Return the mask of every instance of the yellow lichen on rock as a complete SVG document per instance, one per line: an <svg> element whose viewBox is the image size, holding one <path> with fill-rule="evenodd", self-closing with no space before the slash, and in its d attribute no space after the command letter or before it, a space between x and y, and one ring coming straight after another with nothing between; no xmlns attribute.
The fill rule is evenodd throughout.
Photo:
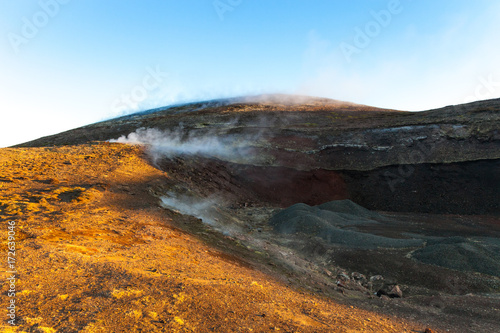
<svg viewBox="0 0 500 333"><path fill-rule="evenodd" d="M57 332L54 328L48 327L39 327L40 330L45 333L55 333Z"/></svg>
<svg viewBox="0 0 500 333"><path fill-rule="evenodd" d="M36 324L40 324L42 322L43 318L41 317L29 318L31 317L25 317L24 320L27 324L32 326Z"/></svg>
<svg viewBox="0 0 500 333"><path fill-rule="evenodd" d="M262 290L264 287L262 285L255 281L254 280L251 284L253 287L254 285L260 287Z"/></svg>
<svg viewBox="0 0 500 333"><path fill-rule="evenodd" d="M184 325L184 320L183 320L179 317L175 316L177 317L174 317L174 321L180 325Z"/></svg>
<svg viewBox="0 0 500 333"><path fill-rule="evenodd" d="M144 292L141 290L132 289L126 288L128 289L114 289L111 294L114 297L118 299L129 296L138 296L142 294Z"/></svg>
<svg viewBox="0 0 500 333"><path fill-rule="evenodd" d="M127 313L127 317L128 316L135 318L136 320L140 319L143 315L143 312L140 310L132 310Z"/></svg>

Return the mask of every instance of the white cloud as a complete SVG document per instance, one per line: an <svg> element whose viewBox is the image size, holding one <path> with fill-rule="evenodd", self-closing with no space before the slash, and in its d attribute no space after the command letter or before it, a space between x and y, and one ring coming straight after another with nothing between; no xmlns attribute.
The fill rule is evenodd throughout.
<svg viewBox="0 0 500 333"><path fill-rule="evenodd" d="M499 6L485 10L484 17L471 18L458 14L450 18L446 26L432 35L419 34L418 26L408 25L405 34L409 44L400 46L401 50L384 50L378 47L375 41L365 49L351 63L347 62L337 45L332 41L320 36L315 32L311 32L309 45L304 54L304 68L308 68L311 75L305 78L297 93L321 96L376 106L415 111L462 103L476 93L479 85L490 77L495 82L500 81L500 45L496 42L500 24L489 16L494 9L498 13ZM500 97L500 87L492 91L483 88L481 96L488 98ZM400 29L401 27L389 26L388 29ZM418 44L418 48L411 46L412 42Z"/></svg>

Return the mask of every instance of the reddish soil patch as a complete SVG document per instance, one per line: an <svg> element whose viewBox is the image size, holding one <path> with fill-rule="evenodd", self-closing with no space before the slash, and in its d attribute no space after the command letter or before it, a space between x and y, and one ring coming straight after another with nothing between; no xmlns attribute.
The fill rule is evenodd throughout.
<svg viewBox="0 0 500 333"><path fill-rule="evenodd" d="M257 204L264 204L285 207L301 202L314 205L334 200L339 200L348 198L347 186L340 174L335 171L318 169L309 171L305 171L282 167L268 167L248 165L240 165L221 161L190 157L186 158L165 159L160 164L161 168L178 179L183 181L190 188L196 188L203 196L221 195L240 205Z"/></svg>
<svg viewBox="0 0 500 333"><path fill-rule="evenodd" d="M341 176L335 171L323 170L301 171L288 168L276 167L249 167L238 170L236 177L247 189L254 193L263 201L285 207L301 202L311 205L315 205L334 200L346 199L348 196L345 183Z"/></svg>

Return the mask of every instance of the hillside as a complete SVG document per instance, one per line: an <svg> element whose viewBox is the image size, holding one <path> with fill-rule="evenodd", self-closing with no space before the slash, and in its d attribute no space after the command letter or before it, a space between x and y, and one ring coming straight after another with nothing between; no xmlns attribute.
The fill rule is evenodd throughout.
<svg viewBox="0 0 500 333"><path fill-rule="evenodd" d="M307 189L303 200L289 199L291 184L273 181L273 187L287 189L278 195L285 205L303 201L316 204L339 198L348 198L370 209L407 212L475 214L500 213L500 202L493 199L500 196L500 134L498 125L500 121L500 100L490 100L420 112L405 112L383 109L319 98L270 95L195 103L152 110L90 125L22 144L17 147L35 147L77 144L123 138L138 130L146 136L151 134L141 129L156 129L155 139L157 144L183 144L180 149L191 149L202 142L207 150L204 155L232 164L226 167L247 177L249 173L262 175L273 174L286 174L288 179L314 179L309 183L314 188L331 179L337 179L342 183L332 192L307 201ZM135 136L136 140L152 143L151 138ZM268 180L261 184L258 179L254 179L258 188L265 188ZM217 152L208 144L217 145Z"/></svg>
<svg viewBox="0 0 500 333"><path fill-rule="evenodd" d="M337 303L319 294L315 295L294 283L297 277L282 275L265 255L244 246L234 237L223 237L194 218L161 208L156 197L152 193L168 183L169 175L149 165L140 149L118 144L86 144L77 146L0 150L1 174L0 202L2 225L7 228L6 221L15 221L17 269L16 297L18 326L11 330L5 325L4 332L244 332L252 331L350 332L370 330L380 332L408 332L420 326L392 316L383 315ZM1 293L6 296L9 286L3 282ZM9 275L2 271L3 280ZM8 248L3 240L2 249Z"/></svg>
<svg viewBox="0 0 500 333"><path fill-rule="evenodd" d="M490 332L500 325L500 264L500 132L500 100L490 100L420 112L406 112L305 96L267 95L170 106L108 120L0 150L0 213L3 221L14 221L17 227L19 331L106 332L110 331L219 332L281 331L288 332L425 332Z"/></svg>

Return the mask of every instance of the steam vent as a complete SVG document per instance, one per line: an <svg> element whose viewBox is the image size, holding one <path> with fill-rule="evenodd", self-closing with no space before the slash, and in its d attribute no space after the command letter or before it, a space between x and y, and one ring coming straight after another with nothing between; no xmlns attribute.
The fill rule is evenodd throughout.
<svg viewBox="0 0 500 333"><path fill-rule="evenodd" d="M14 305L17 326L3 325L3 332L498 332L500 322L500 98L420 112L391 110L321 98L286 95L262 95L177 105L155 109L104 121L0 150L0 213L5 236L9 230L16 236L14 252L6 236L2 239L3 250L15 253L15 273L4 269L3 306L7 314ZM8 302L14 285L15 305Z"/></svg>

